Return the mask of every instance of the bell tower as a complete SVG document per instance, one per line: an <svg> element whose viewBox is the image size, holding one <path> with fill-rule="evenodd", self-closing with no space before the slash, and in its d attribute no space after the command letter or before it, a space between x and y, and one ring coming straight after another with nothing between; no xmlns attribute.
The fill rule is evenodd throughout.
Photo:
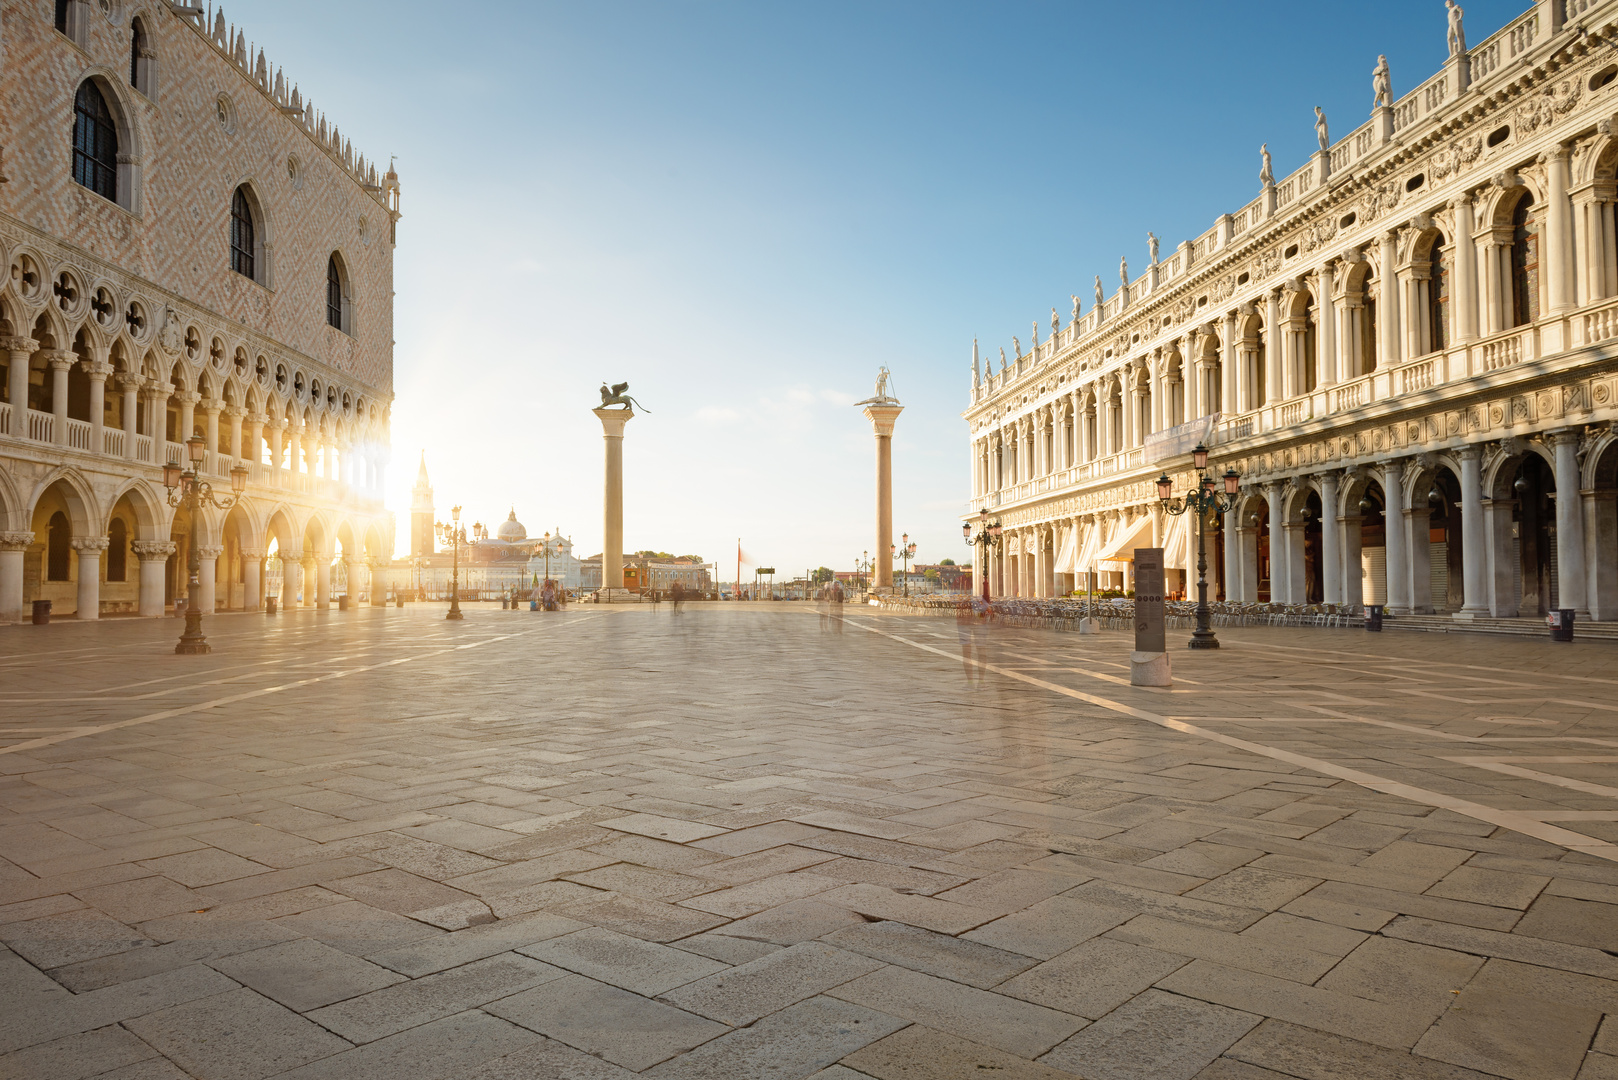
<svg viewBox="0 0 1618 1080"><path fill-rule="evenodd" d="M416 556L432 555L435 550L434 521L434 498L425 463L425 454L423 450L416 482L412 490L411 517L411 555Z"/></svg>

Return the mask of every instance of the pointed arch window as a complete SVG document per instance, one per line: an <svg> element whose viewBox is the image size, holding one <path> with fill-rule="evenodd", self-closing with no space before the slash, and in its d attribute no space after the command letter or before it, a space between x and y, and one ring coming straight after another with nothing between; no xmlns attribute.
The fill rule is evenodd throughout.
<svg viewBox="0 0 1618 1080"><path fill-rule="evenodd" d="M134 18L131 23L130 67L129 81L131 86L148 97L152 96L153 55L144 23L142 19Z"/></svg>
<svg viewBox="0 0 1618 1080"><path fill-rule="evenodd" d="M231 250L231 266L234 271L256 281L256 228L251 206L244 187L238 187L232 197L230 242Z"/></svg>
<svg viewBox="0 0 1618 1080"><path fill-rule="evenodd" d="M330 326L339 330L345 330L344 313L344 292L342 275L335 254L328 257L327 280L327 321Z"/></svg>
<svg viewBox="0 0 1618 1080"><path fill-rule="evenodd" d="M73 177L76 182L110 201L117 202L118 137L116 125L102 92L92 81L87 80L80 85L75 98L73 141Z"/></svg>

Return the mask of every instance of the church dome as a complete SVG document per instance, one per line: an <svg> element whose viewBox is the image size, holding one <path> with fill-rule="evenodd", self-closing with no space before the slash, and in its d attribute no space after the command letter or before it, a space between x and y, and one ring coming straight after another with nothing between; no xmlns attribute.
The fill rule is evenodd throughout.
<svg viewBox="0 0 1618 1080"><path fill-rule="evenodd" d="M508 519L499 525L495 535L498 540L508 543L519 543L527 538L526 528L516 519L513 507Z"/></svg>

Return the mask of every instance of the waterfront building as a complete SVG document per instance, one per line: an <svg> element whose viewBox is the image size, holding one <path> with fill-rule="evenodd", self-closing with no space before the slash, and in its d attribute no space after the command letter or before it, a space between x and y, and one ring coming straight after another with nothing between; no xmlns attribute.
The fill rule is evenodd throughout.
<svg viewBox="0 0 1618 1080"><path fill-rule="evenodd" d="M983 367L975 344L970 405L972 519L986 509L1005 529L987 562L993 594L1048 597L1080 587L1093 569L1104 586L1129 587L1135 547L1164 547L1171 593L1195 590L1195 520L1165 514L1154 483L1166 471L1180 494L1194 482L1188 451L1200 441L1212 449L1215 470L1235 469L1242 483L1238 508L1208 526L1211 593L1232 601L1388 605L1390 612L1514 617L1572 608L1581 618L1618 619L1618 248L1613 215L1618 189L1618 2L1545 0L1469 49L1456 12L1445 66L1396 99L1385 60L1374 69L1372 115L1336 142L1317 111L1319 150L1291 175L1275 178L1265 148L1254 201L1214 218L1210 230L1162 254L1150 234L1144 273L1120 265L1120 288L1082 312L1077 296L1066 324L1058 318Z"/></svg>
<svg viewBox="0 0 1618 1080"><path fill-rule="evenodd" d="M36 599L83 619L121 611L156 617L183 592L191 531L198 533L202 603L210 609L257 609L265 595L266 559L285 568L282 601L326 605L337 581L364 592L371 567L392 558L393 524L382 502L393 385L393 255L401 195L397 173L366 159L237 28L193 5L37 1L5 5L0 122L0 329L0 621L14 620ZM168 504L161 474L194 435L205 440L200 475L227 493L232 467L248 469L246 495L228 514L206 508L194 522Z"/></svg>

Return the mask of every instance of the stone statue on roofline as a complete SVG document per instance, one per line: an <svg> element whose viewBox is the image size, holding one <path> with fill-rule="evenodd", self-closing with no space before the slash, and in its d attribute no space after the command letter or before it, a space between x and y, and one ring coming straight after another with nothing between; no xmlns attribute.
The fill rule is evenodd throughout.
<svg viewBox="0 0 1618 1080"><path fill-rule="evenodd" d="M1373 109L1380 107L1391 107L1393 103L1390 69L1385 55L1379 55L1378 63L1373 72L1373 85L1374 95Z"/></svg>
<svg viewBox="0 0 1618 1080"><path fill-rule="evenodd" d="M1446 0L1446 4L1448 16L1448 42L1451 57L1465 55L1467 48L1463 24L1464 10L1453 0Z"/></svg>
<svg viewBox="0 0 1618 1080"><path fill-rule="evenodd" d="M1053 336L1059 332L1060 328L1060 323L1057 310L1054 306L1051 310L1051 328Z"/></svg>
<svg viewBox="0 0 1618 1080"><path fill-rule="evenodd" d="M1148 236L1149 262L1153 265L1159 264L1159 241L1155 234L1149 231Z"/></svg>
<svg viewBox="0 0 1618 1080"><path fill-rule="evenodd" d="M1071 317L1073 322L1077 322L1079 318L1081 305L1079 297L1070 293L1070 298L1072 302Z"/></svg>
<svg viewBox="0 0 1618 1080"><path fill-rule="evenodd" d="M1263 186L1268 187L1274 184L1274 179L1271 155L1267 148L1267 143L1261 145L1261 170L1259 177Z"/></svg>
<svg viewBox="0 0 1618 1080"><path fill-rule="evenodd" d="M1095 278L1094 291L1094 295L1096 307L1099 308L1104 304L1104 291L1101 279L1098 274Z"/></svg>
<svg viewBox="0 0 1618 1080"><path fill-rule="evenodd" d="M1316 118L1315 127L1319 149L1327 152L1330 144L1327 120L1321 107L1317 105L1314 109Z"/></svg>
<svg viewBox="0 0 1618 1080"><path fill-rule="evenodd" d="M1126 257L1120 257L1119 274L1122 287L1127 290L1129 283L1129 275Z"/></svg>
<svg viewBox="0 0 1618 1080"><path fill-rule="evenodd" d="M1009 366L1008 361L1003 346L999 348L1001 364L1001 372L1003 373L1008 370Z"/></svg>

